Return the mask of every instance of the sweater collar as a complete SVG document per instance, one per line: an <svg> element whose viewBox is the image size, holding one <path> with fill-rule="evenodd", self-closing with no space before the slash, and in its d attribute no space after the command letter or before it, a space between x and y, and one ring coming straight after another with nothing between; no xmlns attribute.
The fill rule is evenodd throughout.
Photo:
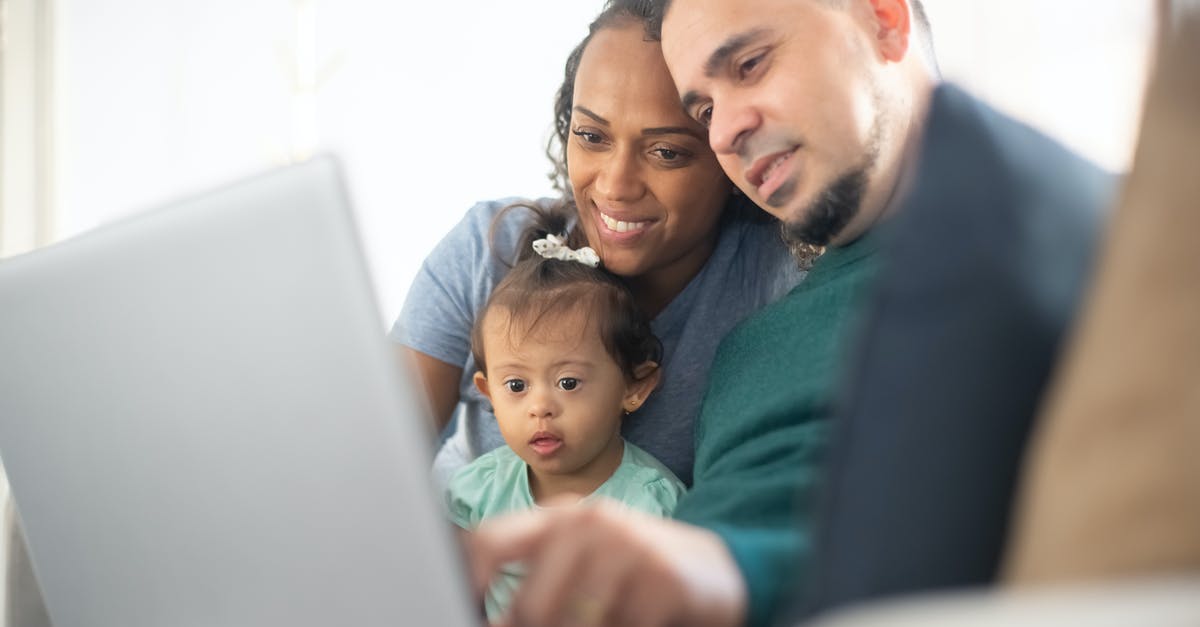
<svg viewBox="0 0 1200 627"><path fill-rule="evenodd" d="M840 246L827 248L823 254L816 260L810 272L810 276L833 272L871 255L879 250L879 242L884 225L878 224L850 243Z"/></svg>

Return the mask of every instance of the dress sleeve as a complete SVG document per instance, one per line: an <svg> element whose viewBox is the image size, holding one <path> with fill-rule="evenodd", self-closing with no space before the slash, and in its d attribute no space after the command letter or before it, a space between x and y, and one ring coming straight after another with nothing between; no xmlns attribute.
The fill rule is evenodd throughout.
<svg viewBox="0 0 1200 627"><path fill-rule="evenodd" d="M686 491L685 487L677 478L664 476L646 485L646 495L648 501L642 509L647 513L663 517L670 517L675 511L679 501Z"/></svg>
<svg viewBox="0 0 1200 627"><path fill-rule="evenodd" d="M487 496L486 492L495 481L496 467L494 456L486 455L459 469L448 482L446 490L447 515L454 524L463 529L472 530L480 523L485 513L482 506Z"/></svg>

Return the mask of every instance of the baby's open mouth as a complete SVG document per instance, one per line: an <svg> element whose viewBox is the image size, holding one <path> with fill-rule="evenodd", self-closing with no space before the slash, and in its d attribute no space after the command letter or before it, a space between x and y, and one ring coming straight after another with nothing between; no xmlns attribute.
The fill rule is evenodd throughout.
<svg viewBox="0 0 1200 627"><path fill-rule="evenodd" d="M530 439L529 444L532 449L540 455L551 455L561 448L563 444L562 438L556 435L545 432L538 432Z"/></svg>

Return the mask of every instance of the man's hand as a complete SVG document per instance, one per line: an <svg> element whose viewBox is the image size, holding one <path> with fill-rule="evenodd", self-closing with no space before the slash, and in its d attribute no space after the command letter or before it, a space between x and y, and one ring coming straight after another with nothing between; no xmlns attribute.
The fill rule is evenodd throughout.
<svg viewBox="0 0 1200 627"><path fill-rule="evenodd" d="M610 503L589 506L552 508L490 519L466 539L476 589L482 591L503 564L514 560L524 563L528 572L502 625L516 627L575 625L591 627L603 625L662 627L681 625L732 627L743 624L746 608L745 582L726 546L715 534L697 527L632 512Z"/></svg>

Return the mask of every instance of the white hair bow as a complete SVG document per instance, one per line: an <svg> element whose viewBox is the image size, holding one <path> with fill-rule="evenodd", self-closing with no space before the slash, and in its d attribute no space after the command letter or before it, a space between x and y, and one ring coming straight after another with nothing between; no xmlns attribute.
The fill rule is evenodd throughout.
<svg viewBox="0 0 1200 627"><path fill-rule="evenodd" d="M535 240L532 244L533 250L544 258L578 262L591 267L598 267L600 260L596 252L591 247L583 247L574 251L565 244L565 237L552 234L547 234L546 238Z"/></svg>

